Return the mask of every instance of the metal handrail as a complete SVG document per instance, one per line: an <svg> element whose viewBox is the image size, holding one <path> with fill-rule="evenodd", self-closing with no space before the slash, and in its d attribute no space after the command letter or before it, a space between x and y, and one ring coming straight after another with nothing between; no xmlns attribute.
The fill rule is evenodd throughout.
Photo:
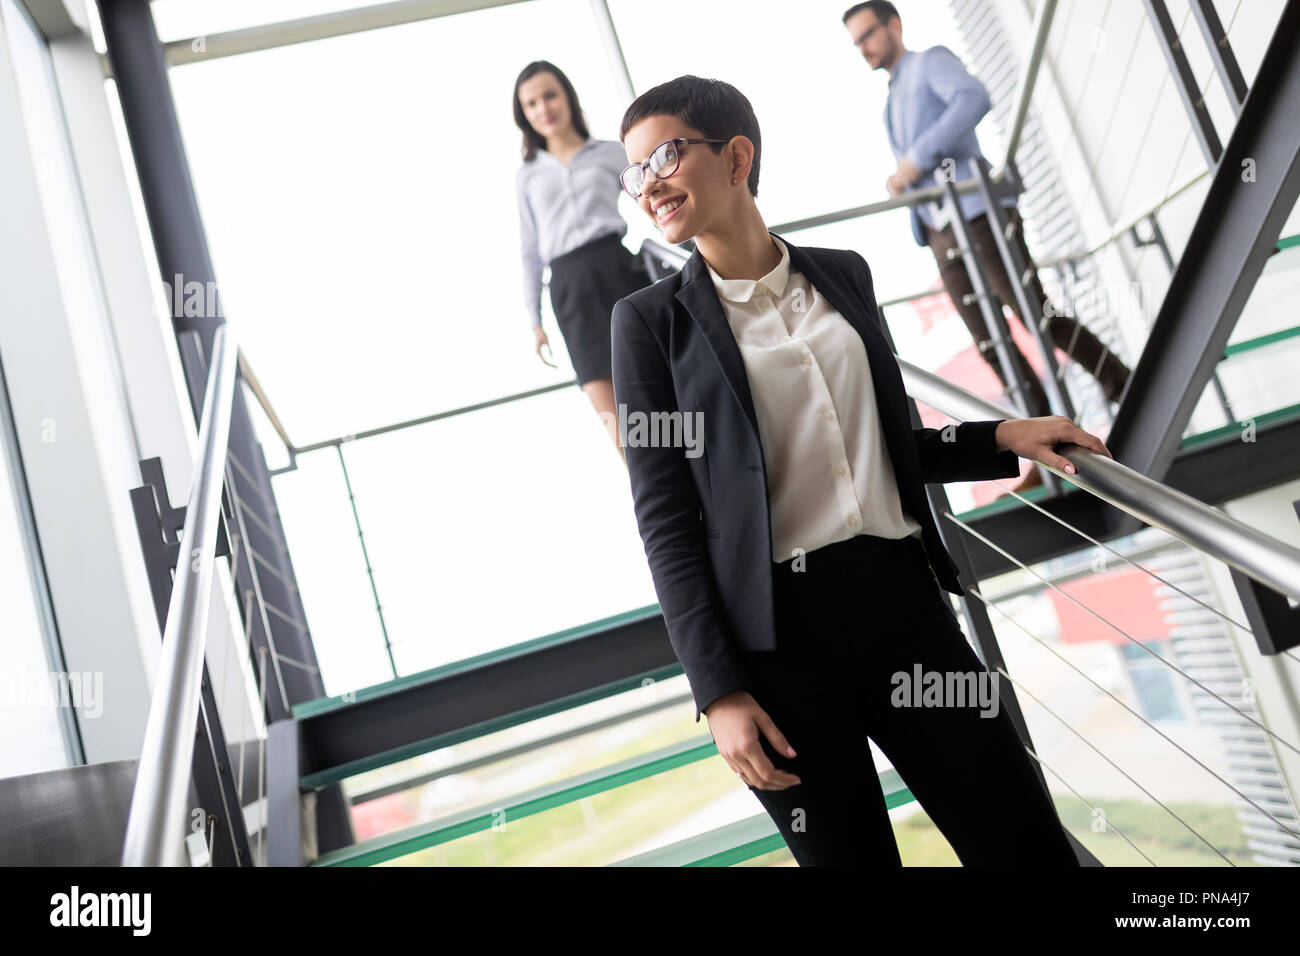
<svg viewBox="0 0 1300 956"><path fill-rule="evenodd" d="M1085 250L1035 261L1037 269L1053 268L1068 262L1074 262L1091 257L1123 236L1140 223L1161 210L1166 205L1206 177L1209 172L1203 171L1192 177L1154 204L1146 207L1141 213L1129 217L1112 226L1103 240ZM919 291L878 303L882 308L945 293L942 287Z"/></svg>
<svg viewBox="0 0 1300 956"><path fill-rule="evenodd" d="M1300 550L1107 457L1077 446L1064 446L1060 453L1076 466L1078 473L1071 475L1045 464L1054 474L1152 526L1161 529L1194 548L1220 560L1273 589L1300 602ZM898 362L908 394L957 421L972 420L1018 419L1022 416L900 358Z"/></svg>
<svg viewBox="0 0 1300 956"><path fill-rule="evenodd" d="M129 811L122 861L123 866L181 865L187 792L191 776L196 723L198 719L207 627L216 559L216 543L238 365L238 350L227 323L220 324L215 332L199 433L199 447L183 529L182 546L166 618L160 662Z"/></svg>

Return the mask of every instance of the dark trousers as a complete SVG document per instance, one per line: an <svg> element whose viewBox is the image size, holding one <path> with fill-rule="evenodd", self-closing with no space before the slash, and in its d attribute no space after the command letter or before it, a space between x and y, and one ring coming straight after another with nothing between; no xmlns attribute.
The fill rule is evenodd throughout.
<svg viewBox="0 0 1300 956"><path fill-rule="evenodd" d="M806 570L794 572L792 560L773 565L777 649L742 652L756 685L753 695L796 751L794 759L778 753L761 734L763 750L777 767L799 775L801 783L783 790L750 789L772 817L799 865L902 866L867 738L877 743L965 865L1078 866L1077 859L1007 711L999 705L995 717L980 716L991 709L973 701L958 707L951 696L939 707L898 706L895 675L922 672L988 674L967 642L916 538L897 540L859 535L806 553ZM1001 675L996 689L1011 690Z"/></svg>
<svg viewBox="0 0 1300 956"><path fill-rule="evenodd" d="M1028 330L1030 321L1038 323L1047 315L1049 305L1024 239L1022 221L1017 209L1007 209L1007 220L1015 225L1013 240L1032 275L1025 292L1036 315L1022 316L1009 278L1004 268L991 232L988 217L982 214L969 221L968 227L993 292L1002 305L1008 305ZM1061 310L1052 306L1045 330L1050 340L1097 380L1109 401L1118 402L1131 371L1093 333L1074 318L1057 314ZM949 258L948 251L957 248L957 241L950 226L941 230L927 229L930 247L935 257L944 287L977 345L989 341L990 335L978 301L963 301L974 291L963 258ZM1043 388L1028 362L1013 342L1008 344L1012 359L1016 362L1020 379L1025 383L1030 417L1049 415L1051 411ZM982 356L991 366L1005 387L1010 386L993 349L980 346Z"/></svg>

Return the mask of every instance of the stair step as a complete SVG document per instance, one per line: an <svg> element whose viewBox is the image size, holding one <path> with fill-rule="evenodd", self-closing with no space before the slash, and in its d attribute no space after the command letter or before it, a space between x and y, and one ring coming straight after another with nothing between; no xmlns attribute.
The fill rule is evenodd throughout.
<svg viewBox="0 0 1300 956"><path fill-rule="evenodd" d="M749 818L717 828L648 852L616 862L612 866L637 867L730 866L784 847L786 843L768 814L762 813ZM914 798L895 769L890 768L879 774L879 779L888 810L912 802Z"/></svg>
<svg viewBox="0 0 1300 956"><path fill-rule="evenodd" d="M576 801L593 794L610 790L718 754L711 733L694 737L658 750L590 771L445 817L406 828L324 854L310 864L314 866L369 866L489 829L504 814L506 819L515 820Z"/></svg>

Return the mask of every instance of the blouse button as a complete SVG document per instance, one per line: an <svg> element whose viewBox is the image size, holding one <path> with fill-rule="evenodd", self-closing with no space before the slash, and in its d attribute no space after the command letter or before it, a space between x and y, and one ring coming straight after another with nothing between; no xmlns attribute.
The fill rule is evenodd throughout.
<svg viewBox="0 0 1300 956"><path fill-rule="evenodd" d="M829 422L833 420L833 413L829 411L824 411L823 416L826 421Z"/></svg>
<svg viewBox="0 0 1300 956"><path fill-rule="evenodd" d="M855 515L849 515L847 521L850 527L857 527L859 523L859 518Z"/></svg>
<svg viewBox="0 0 1300 956"><path fill-rule="evenodd" d="M808 367L812 365L812 360L810 356L805 355L802 359L801 363L804 367Z"/></svg>
<svg viewBox="0 0 1300 956"><path fill-rule="evenodd" d="M846 475L847 471L846 466L840 465L842 466L837 467L836 472L837 475L842 477Z"/></svg>

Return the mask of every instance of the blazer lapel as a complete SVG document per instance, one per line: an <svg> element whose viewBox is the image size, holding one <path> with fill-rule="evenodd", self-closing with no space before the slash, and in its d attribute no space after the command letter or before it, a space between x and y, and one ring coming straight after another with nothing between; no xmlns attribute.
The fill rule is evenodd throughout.
<svg viewBox="0 0 1300 956"><path fill-rule="evenodd" d="M683 304L706 338L733 393L742 407L751 426L755 443L759 441L757 419L742 356L702 257L697 247L682 270L682 286L674 297Z"/></svg>
<svg viewBox="0 0 1300 956"><path fill-rule="evenodd" d="M874 320L855 295L821 269L803 249L783 237L778 237L785 243L790 255L790 268L803 274L817 291L855 328L864 341L879 411L892 454L899 454L896 447L900 438L894 431L899 423L911 421L901 397L905 395L900 371L887 342ZM759 442L757 419L743 359L698 247L682 269L682 285L675 297L684 305L706 338L733 393L740 404L752 429L754 441Z"/></svg>

